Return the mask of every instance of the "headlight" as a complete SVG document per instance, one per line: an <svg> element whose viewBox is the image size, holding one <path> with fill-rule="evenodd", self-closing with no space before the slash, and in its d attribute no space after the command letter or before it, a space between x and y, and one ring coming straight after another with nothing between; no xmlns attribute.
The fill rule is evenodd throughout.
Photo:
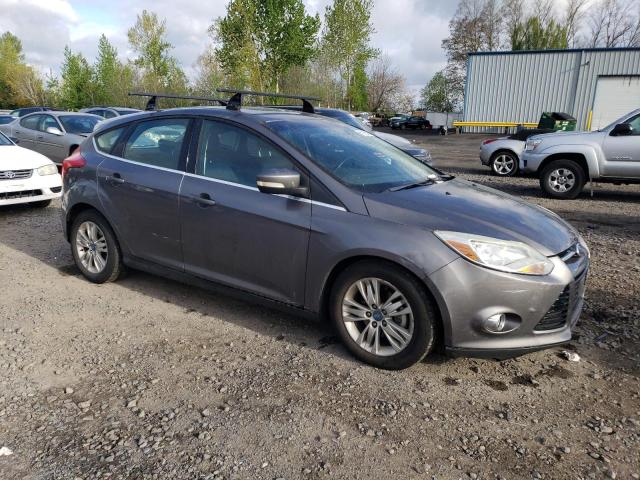
<svg viewBox="0 0 640 480"><path fill-rule="evenodd" d="M57 174L58 172L57 166L53 164L49 164L38 168L37 171L38 174L43 176Z"/></svg>
<svg viewBox="0 0 640 480"><path fill-rule="evenodd" d="M527 140L525 147L526 152L527 151L531 151L535 150L542 141L541 139L536 139L534 140Z"/></svg>
<svg viewBox="0 0 640 480"><path fill-rule="evenodd" d="M554 269L554 264L546 257L525 243L514 241L509 241L457 232L443 231L435 231L435 235L447 245L469 261L487 267L505 272L529 275L548 275Z"/></svg>

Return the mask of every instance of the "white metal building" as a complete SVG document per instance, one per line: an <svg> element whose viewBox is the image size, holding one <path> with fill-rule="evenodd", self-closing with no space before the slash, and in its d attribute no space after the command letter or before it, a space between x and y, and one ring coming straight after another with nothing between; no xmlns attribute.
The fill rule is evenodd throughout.
<svg viewBox="0 0 640 480"><path fill-rule="evenodd" d="M640 48L618 48L614 49L582 49L510 52L482 52L469 54L464 104L464 121L483 122L507 122L526 123L537 122L543 111L554 111L568 113L577 118L577 128L581 130L601 128L633 109L640 108Z"/></svg>

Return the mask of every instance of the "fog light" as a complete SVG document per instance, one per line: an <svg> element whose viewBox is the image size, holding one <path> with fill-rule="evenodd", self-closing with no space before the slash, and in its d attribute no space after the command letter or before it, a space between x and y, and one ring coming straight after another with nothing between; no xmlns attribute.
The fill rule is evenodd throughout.
<svg viewBox="0 0 640 480"><path fill-rule="evenodd" d="M506 314L496 314L491 316L484 320L483 326L488 332L497 333L501 332L504 330L506 323Z"/></svg>

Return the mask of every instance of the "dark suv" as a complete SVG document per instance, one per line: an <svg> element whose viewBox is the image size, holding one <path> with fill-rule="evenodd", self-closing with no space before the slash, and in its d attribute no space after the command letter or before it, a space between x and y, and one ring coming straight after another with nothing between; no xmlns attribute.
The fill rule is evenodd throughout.
<svg viewBox="0 0 640 480"><path fill-rule="evenodd" d="M567 342L581 311L589 253L579 234L555 214L491 189L445 175L365 131L310 113L258 108L243 108L236 93L227 106L174 109L133 114L104 122L63 165L63 226L77 266L86 278L97 283L116 280L125 265L201 285L218 284L331 320L344 343L357 357L378 367L396 369L415 364L439 343L453 354L498 357L515 355Z"/></svg>
<svg viewBox="0 0 640 480"><path fill-rule="evenodd" d="M415 129L426 129L430 130L433 128L430 122L426 119L422 117L418 116L412 116L408 117L404 116L402 117L398 117L391 120L390 125L392 129L404 129L408 128Z"/></svg>

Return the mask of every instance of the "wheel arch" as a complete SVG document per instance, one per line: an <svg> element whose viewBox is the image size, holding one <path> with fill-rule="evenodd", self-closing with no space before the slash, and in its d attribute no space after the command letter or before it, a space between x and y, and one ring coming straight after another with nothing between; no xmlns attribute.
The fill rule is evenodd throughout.
<svg viewBox="0 0 640 480"><path fill-rule="evenodd" d="M446 344L446 339L449 334L450 328L445 328L449 325L448 318L448 311L443 299L438 293L436 288L423 273L418 272L414 266L405 262L371 254L356 254L342 259L334 265L327 276L322 288L320 299L320 319L329 319L329 302L332 289L339 274L354 264L363 261L369 261L384 262L402 270L410 275L421 285L423 294L431 301L436 313L436 338L435 342L436 346L440 347Z"/></svg>
<svg viewBox="0 0 640 480"><path fill-rule="evenodd" d="M80 202L75 204L67 211L65 221L65 236L67 241L70 241L70 232L73 222L78 215L85 211L89 210L93 210L102 216L109 225L115 234L116 231L113 226L113 225L102 211L94 205L84 202Z"/></svg>

